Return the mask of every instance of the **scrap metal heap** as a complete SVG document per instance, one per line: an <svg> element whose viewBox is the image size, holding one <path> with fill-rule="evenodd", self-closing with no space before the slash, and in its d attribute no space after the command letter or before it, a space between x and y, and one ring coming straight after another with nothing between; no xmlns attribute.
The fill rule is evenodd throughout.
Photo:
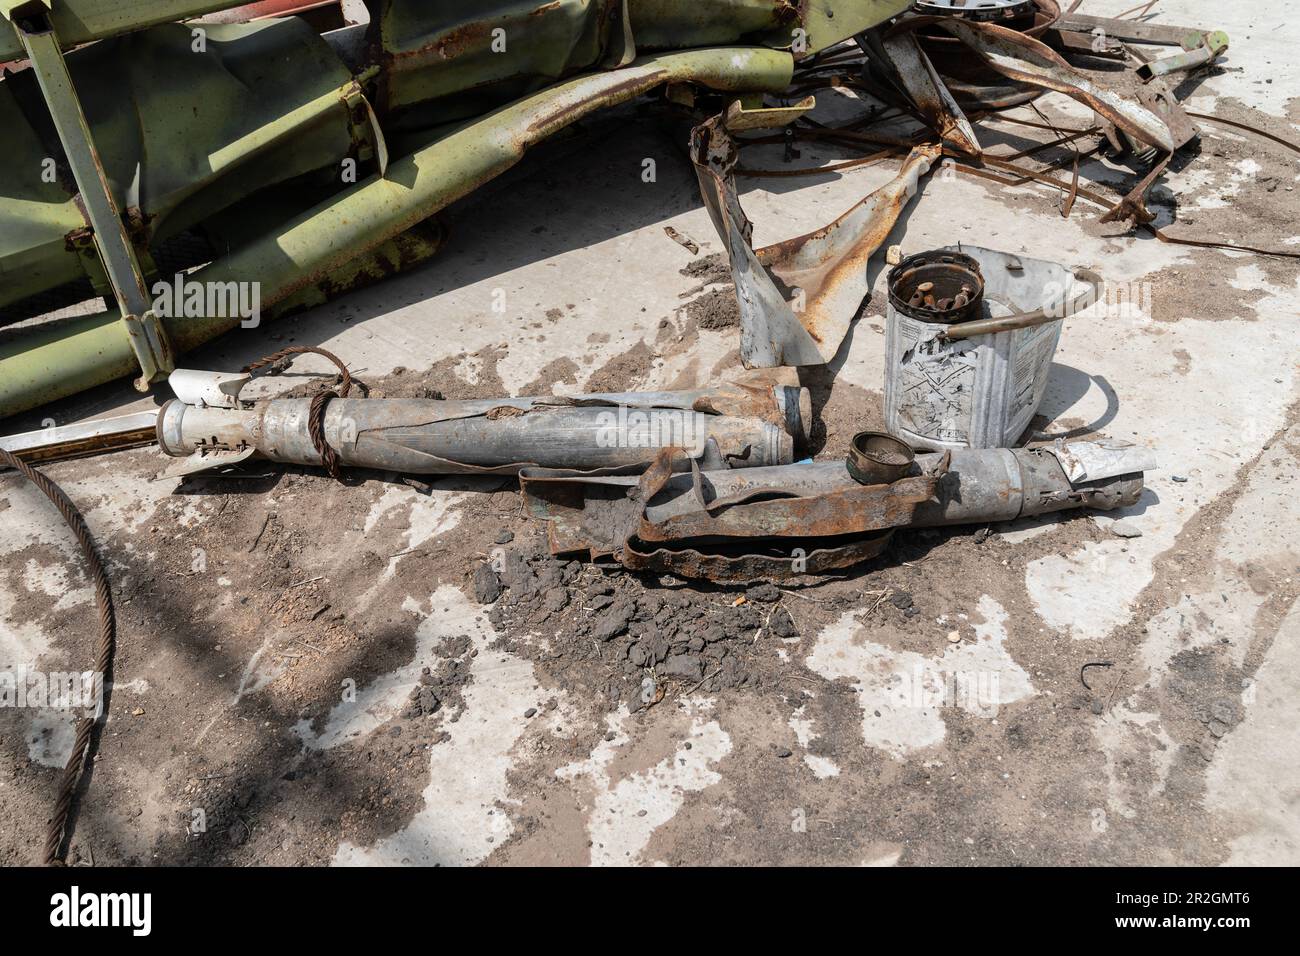
<svg viewBox="0 0 1300 956"><path fill-rule="evenodd" d="M180 315L157 307L150 290L179 274L209 289L258 288L260 317L270 321L434 256L444 240L433 215L517 163L527 149L594 112L654 91L666 107L722 111L698 127L691 141L703 196L731 256L742 314L742 360L750 368L823 363L833 356L867 289L864 267L942 151L988 177L1007 164L982 152L974 125L978 118L1058 90L1096 112L1092 134L1143 172L1136 190L1108 210L1108 217L1151 222L1142 198L1174 152L1194 138L1197 129L1171 93L1169 76L1203 67L1228 48L1223 34L1063 12L1055 0L933 0L913 6L903 0L703 0L512 0L485 8L475 0L369 0L354 24L343 14L358 4L197 0L116 4L106 0L0 0L0 62L11 61L0 86L0 122L8 133L0 174L9 187L0 199L0 322L20 320L99 295L114 308L8 332L0 341L0 418L130 374L142 390L165 381L179 355L241 324L241 303L221 294ZM755 251L731 180L739 149L779 126L789 138L807 137L907 154L898 178L824 229ZM835 85L920 124L911 134L881 134L877 107L861 121L833 129L808 120L813 91ZM1174 56L1151 61L1137 46L1174 43L1184 48ZM1097 197L1076 180L1068 199ZM297 8L310 16L273 16Z"/></svg>
<svg viewBox="0 0 1300 956"><path fill-rule="evenodd" d="M940 162L990 179L1018 173L1065 191L1064 216L1079 197L1161 237L1143 196L1198 129L1173 95L1168 77L1207 66L1228 49L1223 34L1066 12L1055 0L845 0L834 8L807 0L576 0L496 3L369 0L358 23L337 3L138 2L122 9L96 0L0 0L0 60L19 61L0 83L0 120L12 134L0 170L12 187L0 201L0 316L25 319L40 308L96 293L117 306L94 315L25 323L0 339L0 417L130 374L144 390L169 381L176 397L157 414L157 440L181 474L230 466L248 458L429 473L517 474L560 550L579 540L565 523L608 494L639 517L615 522L626 538L586 549L626 563L722 576L842 567L878 551L893 527L953 520L995 520L1066 506L1131 504L1138 459L1129 472L1069 473L1061 462L1084 451L1010 451L1040 401L1063 320L1095 302L1103 281L1089 271L967 246L911 256L891 277L885 390L887 426L912 447L948 448L886 478L860 465L793 464L807 443L811 409L795 368L829 363L869 294L882 247L924 179ZM689 144L703 199L728 254L740 315L741 378L692 393L635 393L462 402L373 400L352 395L345 365L339 394L250 402L240 396L247 377L175 370L175 357L243 322L235 297L186 300L187 291L253 286L269 320L434 256L444 240L433 214L516 164L528 148L594 112L651 92L664 109L696 117ZM848 165L899 157L898 175L822 228L756 250L735 182L748 145L814 139L869 152ZM978 122L1056 91L1091 108L1095 124L1046 143L1075 150L1072 183L982 149ZM144 422L128 418L4 442L30 461L141 443ZM1134 169L1137 187L1115 202L1078 183L1079 139ZM868 109L858 119L833 127L811 120L816 90L850 90ZM671 561L635 545L677 539L725 543L709 561ZM1002 506L987 513L942 506L956 474L967 502L996 475ZM649 518L689 475L696 514ZM840 543L797 562L789 539L809 537L809 521ZM770 568L741 546L758 536L780 555ZM1154 60L1138 48L1177 44L1180 53ZM554 514L556 487L573 514ZM276 14L310 8L310 19Z"/></svg>

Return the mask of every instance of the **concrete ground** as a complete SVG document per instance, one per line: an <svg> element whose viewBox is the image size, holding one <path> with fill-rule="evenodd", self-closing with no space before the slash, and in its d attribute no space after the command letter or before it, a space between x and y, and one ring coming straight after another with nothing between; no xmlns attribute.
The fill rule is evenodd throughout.
<svg viewBox="0 0 1300 956"><path fill-rule="evenodd" d="M1055 191L932 175L890 239L909 253L962 241L1093 268L1130 295L1067 322L1037 426L1043 435L1099 433L1151 446L1160 458L1141 503L1122 516L1141 536L1114 534L1114 515L1075 515L1008 528L900 534L891 554L848 576L783 589L797 637L758 633L742 655L753 681L724 691L673 685L661 703L633 713L600 691L608 663L566 656L558 618L500 633L473 596L469 573L511 532L511 548L536 551L540 538L509 483L440 480L429 494L389 477L343 486L313 472L264 467L241 479L177 483L153 448L47 468L84 511L107 556L120 606L120 647L109 723L73 843L76 862L523 864L1294 864L1300 861L1300 609L1300 509L1292 493L1300 450L1296 331L1300 272L1293 260L1167 244L1096 221L1100 211L1083 201L1063 220ZM739 370L736 327L702 328L690 262L721 251L679 142L634 110L589 124L450 214L447 249L426 266L272 327L237 331L184 364L230 370L290 343L324 345L392 393L411 380L454 397L701 385ZM11 477L0 481L0 669L80 670L93 654L93 598L65 528L37 492ZM1172 234L1299 251L1296 154L1245 132L1204 122L1202 153L1157 186L1153 204ZM1292 17L1268 5L1162 0L1159 20L1227 30L1233 46L1216 73L1189 85L1189 107L1300 139ZM30 708L0 712L0 862L35 863L72 729L66 714ZM879 263L875 294L830 368L806 375L819 409L816 458L839 458L852 432L880 426L883 338ZM832 175L745 181L743 199L759 245L816 228L894 175L892 161ZM39 413L62 422L146 406L123 385ZM725 612L741 592L650 580L634 586ZM979 130L994 155L1023 150L1039 132L990 119ZM424 675L441 689L437 713L413 716L408 701ZM1057 124L1086 124L1088 112L1057 95L1039 102ZM603 580L590 568L565 571L577 609ZM1090 161L1084 179L1128 185L1131 172ZM796 165L820 165L850 154L804 146ZM824 92L822 115L850 116L859 104ZM1088 0L1086 12L1116 14L1133 0ZM782 166L779 149L745 154L754 167ZM669 224L701 245L697 257L664 235ZM293 374L260 387L301 384Z"/></svg>

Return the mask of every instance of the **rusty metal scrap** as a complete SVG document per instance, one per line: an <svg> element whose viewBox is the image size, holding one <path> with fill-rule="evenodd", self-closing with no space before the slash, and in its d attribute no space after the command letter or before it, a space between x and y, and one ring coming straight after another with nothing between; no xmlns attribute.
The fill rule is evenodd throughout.
<svg viewBox="0 0 1300 956"><path fill-rule="evenodd" d="M773 549L770 553L743 552L738 553L690 548L648 547L635 537L628 540L621 552L622 565L628 570L672 574L685 578L704 579L720 582L745 582L757 580L782 580L805 574L823 574L853 567L884 554L892 539L893 528L843 539L809 539L792 541L786 550Z"/></svg>
<svg viewBox="0 0 1300 956"><path fill-rule="evenodd" d="M919 475L885 485L847 487L808 497L795 490L764 486L724 497L658 521L648 518L646 506L674 479L673 461L681 450L665 448L630 488L627 479L607 472L595 475L527 468L520 472L521 487L534 515L553 519L547 531L552 552L584 552L594 559L616 554L621 565L631 570L654 570L717 580L748 580L846 568L880 554L887 545L893 528L910 522L915 508L935 495L940 474ZM703 496L701 473L693 466L688 478L693 484L690 496Z"/></svg>
<svg viewBox="0 0 1300 956"><path fill-rule="evenodd" d="M1194 28L1128 19L1109 18L1070 11L1062 15L1058 25L1063 29L1072 30L1098 37L1128 43L1180 46L1189 51L1199 45L1203 32Z"/></svg>
<svg viewBox="0 0 1300 956"><path fill-rule="evenodd" d="M982 151L973 127L940 77L916 34L908 32L881 37L879 48L892 66L897 81L931 126L946 143L963 152L978 156Z"/></svg>
<svg viewBox="0 0 1300 956"><path fill-rule="evenodd" d="M823 462L729 471L676 470L671 466L672 450L664 451L649 468L608 469L586 473L570 469L524 468L520 473L521 489L529 514L548 523L548 543L552 553L581 555L635 569L722 580L787 577L848 567L880 554L895 528L995 522L1083 507L1107 510L1136 504L1143 489L1142 471L1156 466L1146 449L1080 442L1027 449L961 449L918 455L905 476L887 484L860 484L841 462ZM1097 464L1082 472L1074 465L1078 460Z"/></svg>
<svg viewBox="0 0 1300 956"><path fill-rule="evenodd" d="M741 207L733 178L739 148L725 126L725 117L720 114L692 131L692 156L704 201L719 234L727 245L741 316L741 359L747 368L818 365L832 360L869 290L867 262L882 245L924 175L941 153L938 146L918 147L906 158L896 179L870 194L829 226L755 251L751 243L752 226Z"/></svg>
<svg viewBox="0 0 1300 956"><path fill-rule="evenodd" d="M995 25L948 18L932 18L932 22L951 33L980 55L988 66L1009 79L1065 94L1089 106L1097 113L1143 142L1168 152L1174 151L1186 142L1171 126L1167 119L1143 103L1140 94L1141 81L1131 73L1112 74L1081 70L1073 66L1044 44L1021 33ZM916 29L921 19L902 24L907 29Z"/></svg>
<svg viewBox="0 0 1300 956"><path fill-rule="evenodd" d="M663 542L716 537L735 538L830 537L881 530L909 523L915 506L933 497L936 479L933 475L901 478L892 484L857 485L816 496L781 495L776 489L761 489L714 501L702 510L670 517L658 522L642 520L636 536L643 542Z"/></svg>

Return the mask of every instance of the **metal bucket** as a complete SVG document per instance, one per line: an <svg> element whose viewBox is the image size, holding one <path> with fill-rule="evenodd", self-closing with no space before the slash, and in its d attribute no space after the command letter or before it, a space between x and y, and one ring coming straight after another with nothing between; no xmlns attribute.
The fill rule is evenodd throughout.
<svg viewBox="0 0 1300 956"><path fill-rule="evenodd" d="M1043 397L1064 318L1092 304L1100 293L1101 281L1094 273L1046 261L965 245L910 256L890 271L886 337L885 419L888 430L916 447L989 448L1014 446L1031 421ZM916 294L926 281L933 287Z"/></svg>

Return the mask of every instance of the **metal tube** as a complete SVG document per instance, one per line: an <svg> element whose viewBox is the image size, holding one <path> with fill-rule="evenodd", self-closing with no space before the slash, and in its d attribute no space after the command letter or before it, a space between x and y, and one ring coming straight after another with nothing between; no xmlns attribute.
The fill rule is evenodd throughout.
<svg viewBox="0 0 1300 956"><path fill-rule="evenodd" d="M711 468L787 465L794 457L795 436L805 437L809 426L807 390L777 385L732 404L737 414L711 414L696 408L725 408L734 395L729 384L709 391L592 394L569 399L548 397L454 401L411 399L332 399L322 416L325 439L346 465L421 474L511 471L524 464L585 469L617 467L648 461L662 448L679 447ZM158 441L163 451L174 457L195 456L197 466L208 467L251 450L272 461L313 466L321 461L310 431L311 399L274 399L254 405L231 400L245 407L216 407L173 399L158 415Z"/></svg>
<svg viewBox="0 0 1300 956"><path fill-rule="evenodd" d="M1077 267L1073 272L1076 279L1089 284L1088 288L1067 303L1041 307L1021 314L964 322L949 326L943 333L944 339L953 340L971 338L981 335L1025 329L1071 317L1093 305L1101 299L1105 281L1093 271Z"/></svg>
<svg viewBox="0 0 1300 956"><path fill-rule="evenodd" d="M450 474L513 469L524 464L591 469L624 466L648 460L664 447L683 447L694 456L704 456L708 442L715 442L722 460L761 466L788 463L793 459L793 438L771 423L672 409L653 410L606 407L554 407L492 417L480 414L434 419L431 400L331 400L324 417L324 435L344 465L421 474ZM246 445L272 461L310 466L321 463L309 430L310 399L278 399L251 411L197 408L174 401L165 406L159 425L160 444L169 455L184 456L210 449L225 451Z"/></svg>

